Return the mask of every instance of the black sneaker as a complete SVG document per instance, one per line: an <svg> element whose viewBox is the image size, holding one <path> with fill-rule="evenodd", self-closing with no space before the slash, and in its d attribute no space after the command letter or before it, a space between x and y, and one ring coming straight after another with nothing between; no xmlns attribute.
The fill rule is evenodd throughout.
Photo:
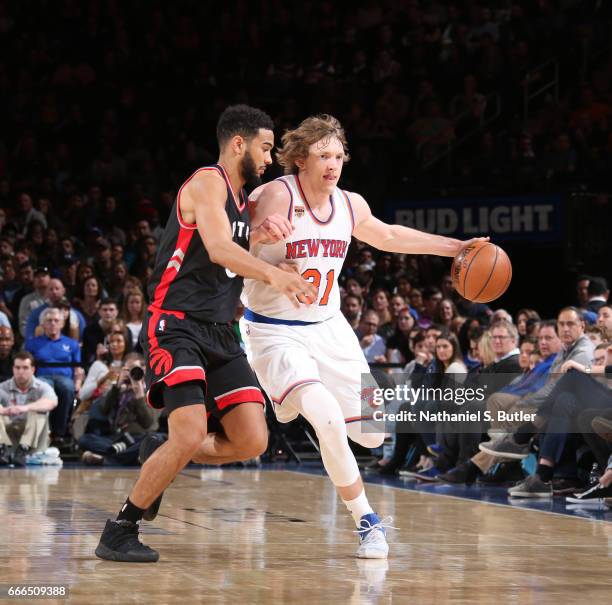
<svg viewBox="0 0 612 605"><path fill-rule="evenodd" d="M8 448L4 445L0 445L0 466L8 466L10 463L9 455L7 449Z"/></svg>
<svg viewBox="0 0 612 605"><path fill-rule="evenodd" d="M590 500L601 500L612 497L612 485L604 488L600 483L596 483L588 489L580 493L575 493L571 496L566 497L566 501L572 503L578 503Z"/></svg>
<svg viewBox="0 0 612 605"><path fill-rule="evenodd" d="M26 467L26 457L29 452L29 448L21 445L17 445L14 452L11 457L12 464L16 467Z"/></svg>
<svg viewBox="0 0 612 605"><path fill-rule="evenodd" d="M96 556L102 559L121 562L157 562L159 558L159 553L147 546L141 543L138 537L139 529L139 525L126 520L114 521L108 519L98 545L95 551Z"/></svg>
<svg viewBox="0 0 612 605"><path fill-rule="evenodd" d="M480 485L487 486L508 486L513 485L525 478L520 462L503 462L496 465L487 473L479 477L477 481Z"/></svg>
<svg viewBox="0 0 612 605"><path fill-rule="evenodd" d="M454 484L473 484L479 473L478 467L472 463L469 462L460 464L456 467L444 473L438 474L438 479L444 482Z"/></svg>
<svg viewBox="0 0 612 605"><path fill-rule="evenodd" d="M141 465L153 454L155 450L159 448L166 440L163 436L155 433L150 433L145 436L142 441L139 448L139 455L138 459ZM158 497L145 511L143 515L143 518L148 521L155 519L158 513L163 496L163 492Z"/></svg>

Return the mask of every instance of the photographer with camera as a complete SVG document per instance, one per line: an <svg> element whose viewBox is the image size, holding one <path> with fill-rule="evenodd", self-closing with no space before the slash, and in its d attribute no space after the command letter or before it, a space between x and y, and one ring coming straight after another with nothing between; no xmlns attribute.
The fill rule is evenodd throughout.
<svg viewBox="0 0 612 605"><path fill-rule="evenodd" d="M90 411L89 419L85 432L78 441L79 447L83 451L82 461L87 464L113 464L132 465L137 463L140 443L147 433L156 430L158 423L158 413L147 405L145 399L144 368L144 359L140 354L130 353L125 358L116 381L106 393L94 402Z"/></svg>

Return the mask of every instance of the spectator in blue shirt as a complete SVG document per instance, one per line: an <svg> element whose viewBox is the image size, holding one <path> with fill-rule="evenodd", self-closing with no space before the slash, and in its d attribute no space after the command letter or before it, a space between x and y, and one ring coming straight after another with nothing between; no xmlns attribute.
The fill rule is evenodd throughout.
<svg viewBox="0 0 612 605"><path fill-rule="evenodd" d="M61 331L64 323L64 317L62 311L56 307L48 307L42 313L43 335L27 340L24 348L35 356L37 370L37 376L48 383L54 388L58 398L58 406L51 412L50 419L51 430L55 438L63 439L66 435L69 421L76 392L80 389L84 372L79 366L81 358L79 345L77 341L62 335Z"/></svg>

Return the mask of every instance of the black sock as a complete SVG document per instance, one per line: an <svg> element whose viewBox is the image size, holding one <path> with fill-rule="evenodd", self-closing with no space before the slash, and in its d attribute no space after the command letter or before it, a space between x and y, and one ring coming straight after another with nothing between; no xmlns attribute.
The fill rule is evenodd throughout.
<svg viewBox="0 0 612 605"><path fill-rule="evenodd" d="M538 464L536 469L536 473L542 481L546 482L550 482L553 478L554 468L546 465Z"/></svg>
<svg viewBox="0 0 612 605"><path fill-rule="evenodd" d="M145 510L137 507L127 498L125 503L122 507L117 517L116 521L126 520L133 523L138 523L142 520Z"/></svg>
<svg viewBox="0 0 612 605"><path fill-rule="evenodd" d="M516 443L520 445L524 445L528 443L532 437L536 434L535 426L531 423L526 423L528 424L523 425L517 429L513 436Z"/></svg>

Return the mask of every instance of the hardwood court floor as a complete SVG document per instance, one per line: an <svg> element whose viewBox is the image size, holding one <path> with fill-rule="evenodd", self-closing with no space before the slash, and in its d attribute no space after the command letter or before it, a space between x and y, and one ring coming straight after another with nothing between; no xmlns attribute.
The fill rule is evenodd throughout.
<svg viewBox="0 0 612 605"><path fill-rule="evenodd" d="M4 469L0 471L0 583L69 583L71 603L169 603L294 604L339 603L362 604L528 604L585 602L590 605L612 602L612 523L575 518L369 484L368 495L381 515L392 515L399 530L390 530L391 553L388 561L360 561L352 557L357 543L352 522L326 478L288 471L188 469L179 476L165 497L159 518L143 525L144 541L162 552L158 564L122 564L98 560L93 553L106 518L114 516L136 477L136 469L39 468L30 470Z"/></svg>

